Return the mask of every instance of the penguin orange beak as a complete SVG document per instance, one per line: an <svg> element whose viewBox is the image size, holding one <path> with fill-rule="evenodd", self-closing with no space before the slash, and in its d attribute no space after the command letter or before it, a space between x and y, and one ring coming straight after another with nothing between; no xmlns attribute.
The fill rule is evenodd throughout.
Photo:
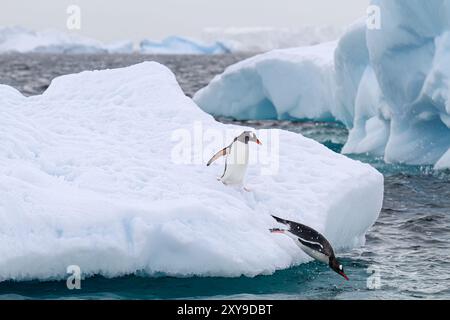
<svg viewBox="0 0 450 320"><path fill-rule="evenodd" d="M277 233L284 234L285 230L281 229L276 228L268 230L272 233Z"/></svg>
<svg viewBox="0 0 450 320"><path fill-rule="evenodd" d="M258 145L262 145L261 141L258 139L257 138L256 142Z"/></svg>
<svg viewBox="0 0 450 320"><path fill-rule="evenodd" d="M345 275L345 273L341 271L341 272L338 273L343 277L348 281L349 281L349 277L348 279L347 275Z"/></svg>

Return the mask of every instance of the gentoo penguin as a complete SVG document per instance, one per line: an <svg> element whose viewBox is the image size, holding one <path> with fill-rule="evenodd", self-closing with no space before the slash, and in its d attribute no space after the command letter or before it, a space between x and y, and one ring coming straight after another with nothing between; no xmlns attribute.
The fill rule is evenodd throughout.
<svg viewBox="0 0 450 320"><path fill-rule="evenodd" d="M223 174L218 180L227 185L242 185L248 165L249 155L249 147L248 143L251 141L260 145L262 144L253 132L245 131L233 140L233 142L227 147L218 152L208 161L207 166L208 166L213 162L223 156L226 156L225 167Z"/></svg>
<svg viewBox="0 0 450 320"><path fill-rule="evenodd" d="M339 274L347 280L349 280L347 276L345 275L342 264L340 264L336 258L332 247L325 237L318 232L311 228L302 224L272 216L276 221L289 227L287 230L276 228L269 230L273 233L281 233L285 234L294 240L297 245L307 254L313 258L329 265L332 270Z"/></svg>

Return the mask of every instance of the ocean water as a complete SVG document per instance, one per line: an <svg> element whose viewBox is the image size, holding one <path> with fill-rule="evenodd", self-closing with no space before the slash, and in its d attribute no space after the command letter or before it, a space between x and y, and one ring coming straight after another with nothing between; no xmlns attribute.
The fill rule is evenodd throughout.
<svg viewBox="0 0 450 320"><path fill-rule="evenodd" d="M436 172L429 166L412 166L387 164L381 159L363 155L354 155L354 159L369 163L385 175L385 196L383 208L378 220L368 233L365 246L338 254L342 261L351 280L347 282L335 274L325 265L313 262L277 272L271 275L263 275L252 278L244 277L235 278L205 277L177 278L163 276L153 277L134 275L110 279L98 276L82 280L81 290L68 290L65 281L30 281L22 282L6 281L0 283L0 299L208 299L434 299L450 299L450 171ZM204 56L99 55L6 54L0 56L0 83L14 86L26 95L41 94L54 77L83 70L121 67L147 60L156 60L168 66L176 75L185 93L191 96L228 65L246 57L242 55ZM228 119L217 119L223 122L241 123L257 128L280 128L300 133L322 143L338 153L346 140L348 132L342 124L334 123L276 121L253 121L239 122Z"/></svg>

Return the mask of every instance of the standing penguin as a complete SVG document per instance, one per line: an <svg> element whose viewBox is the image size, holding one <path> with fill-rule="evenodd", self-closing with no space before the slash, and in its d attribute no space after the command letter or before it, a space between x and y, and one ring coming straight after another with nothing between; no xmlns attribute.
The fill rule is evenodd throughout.
<svg viewBox="0 0 450 320"><path fill-rule="evenodd" d="M281 233L286 235L293 239L298 246L308 255L313 258L329 265L332 270L339 274L347 280L349 280L347 276L345 275L342 264L339 263L335 256L332 246L323 235L311 228L302 224L272 216L276 221L289 227L287 230L276 228L269 230L273 233Z"/></svg>
<svg viewBox="0 0 450 320"><path fill-rule="evenodd" d="M208 161L207 166L208 166L213 162L223 156L226 156L225 167L223 175L217 179L226 185L239 185L243 183L248 164L249 156L249 147L248 143L251 141L260 145L262 144L253 132L246 131L234 139L232 143L227 147L219 151Z"/></svg>

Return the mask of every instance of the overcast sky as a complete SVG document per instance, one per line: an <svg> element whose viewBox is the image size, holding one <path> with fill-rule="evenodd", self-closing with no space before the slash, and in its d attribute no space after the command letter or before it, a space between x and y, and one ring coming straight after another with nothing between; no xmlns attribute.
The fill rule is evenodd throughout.
<svg viewBox="0 0 450 320"><path fill-rule="evenodd" d="M160 39L168 35L199 36L204 27L259 27L263 26L284 27L297 27L307 25L324 25L345 26L365 14L369 0L0 0L0 26L21 25L35 30L50 29L66 30L67 7L72 4L78 5L81 9L81 27L80 34L106 41L128 39L137 41L146 38Z"/></svg>

